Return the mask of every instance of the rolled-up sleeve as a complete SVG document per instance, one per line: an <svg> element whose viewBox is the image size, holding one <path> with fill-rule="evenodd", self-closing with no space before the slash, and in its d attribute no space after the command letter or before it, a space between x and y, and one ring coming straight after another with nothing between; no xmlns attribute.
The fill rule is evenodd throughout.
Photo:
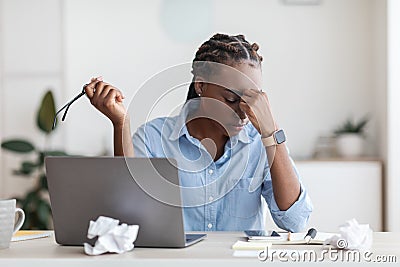
<svg viewBox="0 0 400 267"><path fill-rule="evenodd" d="M301 193L298 199L291 205L289 209L283 211L279 209L274 196L270 172L268 168L263 184L262 194L267 203L273 219L277 226L285 230L292 232L298 232L303 231L306 227L309 218L313 210L313 206L310 198L305 188L300 179L300 177L293 163L293 168L295 169L297 176L299 180Z"/></svg>

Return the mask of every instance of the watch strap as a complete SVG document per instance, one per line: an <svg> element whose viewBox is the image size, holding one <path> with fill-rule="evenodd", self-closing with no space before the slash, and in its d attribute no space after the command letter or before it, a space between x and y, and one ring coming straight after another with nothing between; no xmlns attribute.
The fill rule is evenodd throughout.
<svg viewBox="0 0 400 267"><path fill-rule="evenodd" d="M274 136L274 133L268 137L262 138L261 139L264 146L267 147L272 146L277 144Z"/></svg>

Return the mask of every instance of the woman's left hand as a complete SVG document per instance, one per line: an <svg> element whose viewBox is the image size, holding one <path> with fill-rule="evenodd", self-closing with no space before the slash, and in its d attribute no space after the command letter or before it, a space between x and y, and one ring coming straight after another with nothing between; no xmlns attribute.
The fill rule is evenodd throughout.
<svg viewBox="0 0 400 267"><path fill-rule="evenodd" d="M243 95L241 97L240 107L246 114L253 125L258 131L262 137L268 137L276 130L276 126L271 110L268 98L265 92L260 91L255 89L246 89L242 91Z"/></svg>

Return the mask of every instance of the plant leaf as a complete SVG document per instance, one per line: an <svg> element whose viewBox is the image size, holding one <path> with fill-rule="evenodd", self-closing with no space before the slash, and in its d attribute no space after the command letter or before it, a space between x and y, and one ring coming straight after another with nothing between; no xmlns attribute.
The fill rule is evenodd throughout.
<svg viewBox="0 0 400 267"><path fill-rule="evenodd" d="M53 151L45 151L43 152L44 156L68 156L68 154L66 152L62 151L55 150Z"/></svg>
<svg viewBox="0 0 400 267"><path fill-rule="evenodd" d="M364 130L365 127L369 120L369 118L368 117L364 117L364 118L357 122L350 119L348 119L339 127L333 132L338 135L340 134L347 133L352 133L363 134Z"/></svg>
<svg viewBox="0 0 400 267"><path fill-rule="evenodd" d="M39 160L38 164L43 165L44 163L44 159L45 155L44 152L40 151L39 154Z"/></svg>
<svg viewBox="0 0 400 267"><path fill-rule="evenodd" d="M10 140L3 142L2 141L1 147L4 149L15 152L20 153L27 153L31 152L35 150L35 148L32 143L29 142L25 140L15 139L14 140Z"/></svg>
<svg viewBox="0 0 400 267"><path fill-rule="evenodd" d="M25 199L23 201L23 207L24 211L26 211L30 212L35 210L37 205L37 203L39 199L39 195L38 191L33 190L29 192L28 192Z"/></svg>
<svg viewBox="0 0 400 267"><path fill-rule="evenodd" d="M48 219L49 221L50 211L47 204L44 200L40 199L40 201L38 201L37 212L38 218L42 225L47 225Z"/></svg>
<svg viewBox="0 0 400 267"><path fill-rule="evenodd" d="M367 124L369 120L366 116L364 119L360 120L360 121L356 126L357 131L359 132L363 132L364 128Z"/></svg>
<svg viewBox="0 0 400 267"><path fill-rule="evenodd" d="M40 178L39 182L40 186L41 189L45 189L48 190L48 186L47 179L45 174L42 174L40 177Z"/></svg>
<svg viewBox="0 0 400 267"><path fill-rule="evenodd" d="M52 92L50 90L46 92L46 93L42 100L41 105L37 114L37 125L44 133L49 134L52 130L53 121L56 113L54 100Z"/></svg>
<svg viewBox="0 0 400 267"><path fill-rule="evenodd" d="M29 175L39 166L36 163L28 161L24 161L23 163L22 161L21 168L19 170L15 170L14 173L16 175L22 175L24 176Z"/></svg>

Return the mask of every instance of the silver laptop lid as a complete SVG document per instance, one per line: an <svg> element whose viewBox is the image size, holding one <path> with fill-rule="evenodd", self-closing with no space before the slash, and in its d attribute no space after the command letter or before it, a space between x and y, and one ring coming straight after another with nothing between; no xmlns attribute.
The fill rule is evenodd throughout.
<svg viewBox="0 0 400 267"><path fill-rule="evenodd" d="M101 215L119 219L121 223L134 224L139 225L139 231L135 246L156 247L185 247L185 240L179 183L178 173L175 160L171 159L159 158L89 157L46 157L45 163L54 224L55 235L57 243L64 245L81 245L85 242L93 244L95 240L88 240L86 236L90 220L95 220ZM160 184L160 179L167 182ZM164 186L168 184L177 186Z"/></svg>

